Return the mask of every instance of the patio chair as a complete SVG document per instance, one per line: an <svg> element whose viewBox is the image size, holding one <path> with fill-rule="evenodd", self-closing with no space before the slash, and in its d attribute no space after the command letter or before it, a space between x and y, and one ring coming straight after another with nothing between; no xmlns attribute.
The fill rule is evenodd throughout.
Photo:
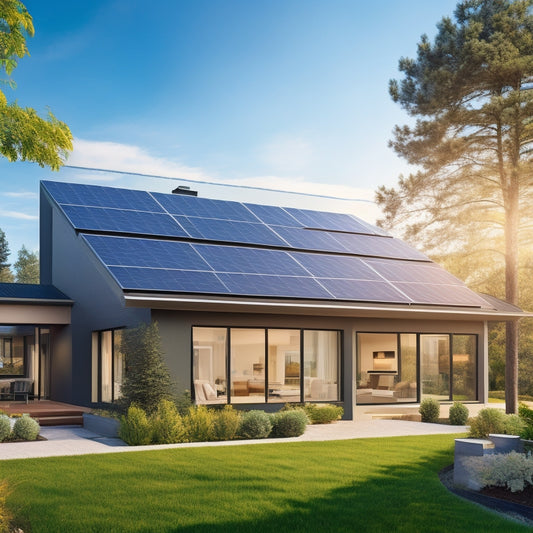
<svg viewBox="0 0 533 533"><path fill-rule="evenodd" d="M14 379L11 385L11 392L16 402L17 396L22 396L25 400L27 405L32 388L33 384L33 379Z"/></svg>

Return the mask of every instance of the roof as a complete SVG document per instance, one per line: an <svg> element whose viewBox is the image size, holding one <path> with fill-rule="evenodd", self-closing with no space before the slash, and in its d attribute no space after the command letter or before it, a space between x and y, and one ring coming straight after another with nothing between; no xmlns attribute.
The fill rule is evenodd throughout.
<svg viewBox="0 0 533 533"><path fill-rule="evenodd" d="M184 300L241 301L253 299L265 303L280 302L285 305L317 302L324 307L348 307L353 304L467 308L490 313L498 310L493 303L468 289L466 285L406 243L352 215L218 200L190 196L67 183L43 181L42 188L94 254L129 300Z"/></svg>
<svg viewBox="0 0 533 533"><path fill-rule="evenodd" d="M0 283L0 302L12 302L19 301L45 303L73 303L67 296L52 285L29 284L17 283Z"/></svg>

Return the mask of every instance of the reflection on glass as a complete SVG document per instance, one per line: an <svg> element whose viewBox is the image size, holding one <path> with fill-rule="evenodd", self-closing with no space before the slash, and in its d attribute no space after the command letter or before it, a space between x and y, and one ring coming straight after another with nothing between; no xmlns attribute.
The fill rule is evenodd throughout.
<svg viewBox="0 0 533 533"><path fill-rule="evenodd" d="M231 387L230 394L232 403L265 403L265 329L248 329L232 328L230 332L231 346Z"/></svg>
<svg viewBox="0 0 533 533"><path fill-rule="evenodd" d="M335 401L339 400L339 370L340 348L340 333L337 331L322 331L304 330L304 397L305 401Z"/></svg>
<svg viewBox="0 0 533 533"><path fill-rule="evenodd" d="M448 335L420 335L421 385L422 398L426 398L430 397L439 400L447 400L450 396L450 348Z"/></svg>
<svg viewBox="0 0 533 533"><path fill-rule="evenodd" d="M113 354L112 331L108 330L101 333L100 347L101 353L101 402L112 402L112 374Z"/></svg>
<svg viewBox="0 0 533 533"><path fill-rule="evenodd" d="M197 404L222 403L227 403L227 382L226 377L227 355L227 328L193 327L193 373L194 395Z"/></svg>
<svg viewBox="0 0 533 533"><path fill-rule="evenodd" d="M122 334L122 330L114 330L113 337L114 346L113 355L113 400L115 401L123 395L121 391L125 370L125 359L121 350Z"/></svg>
<svg viewBox="0 0 533 533"><path fill-rule="evenodd" d="M29 347L34 345L35 340L34 333L34 328L30 326L0 326L0 376L25 376L26 369L25 366L25 350L28 351Z"/></svg>
<svg viewBox="0 0 533 533"><path fill-rule="evenodd" d="M268 388L269 392L268 397L268 402L300 402L300 360L301 356L300 343L300 330L268 329Z"/></svg>
<svg viewBox="0 0 533 533"><path fill-rule="evenodd" d="M468 400L477 400L477 395L476 386L477 382L476 375L477 371L476 364L477 340L476 335L453 335L452 342L453 353L452 358L452 364L453 372L452 376L453 396L453 400L463 401Z"/></svg>

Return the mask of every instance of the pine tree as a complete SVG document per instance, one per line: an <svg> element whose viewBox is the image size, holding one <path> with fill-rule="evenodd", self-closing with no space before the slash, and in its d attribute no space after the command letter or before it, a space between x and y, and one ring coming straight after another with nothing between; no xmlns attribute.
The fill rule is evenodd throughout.
<svg viewBox="0 0 533 533"><path fill-rule="evenodd" d="M17 260L14 265L14 268L16 276L16 281L19 283L32 283L39 284L39 260L36 253L28 251L24 245L19 251Z"/></svg>
<svg viewBox="0 0 533 533"><path fill-rule="evenodd" d="M159 331L157 323L151 323L150 325L142 324L135 328L125 330L122 339L122 345L121 350L125 358L126 370L122 390L122 400L126 407L133 403L150 413L154 412L159 402L164 399L174 400L173 384L163 356Z"/></svg>
<svg viewBox="0 0 533 533"><path fill-rule="evenodd" d="M531 244L531 208L533 189L531 154L533 147L533 0L465 0L457 5L454 15L455 21L444 17L437 26L438 32L432 44L426 36L421 37L416 59L401 58L399 68L405 77L400 81L391 80L390 95L417 121L414 125L395 128L392 147L411 164L419 166L418 172L400 180L397 189L380 188L376 198L386 214L382 224L389 227L404 223L405 237L423 243L425 248L442 253L447 250L441 244L447 241L451 250L495 249L499 242L503 242L502 254L505 262L505 297L508 302L518 305L519 240ZM517 412L518 356L518 322L509 320L506 324L506 407L508 412Z"/></svg>
<svg viewBox="0 0 533 533"><path fill-rule="evenodd" d="M0 282L6 283L10 283L14 281L13 275L10 269L10 265L7 261L10 254L9 246L7 240L5 233L0 228Z"/></svg>

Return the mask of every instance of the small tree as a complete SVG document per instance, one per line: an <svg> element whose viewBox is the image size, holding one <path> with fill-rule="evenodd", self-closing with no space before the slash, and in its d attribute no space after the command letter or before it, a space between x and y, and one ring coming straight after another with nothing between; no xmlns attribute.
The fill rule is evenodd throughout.
<svg viewBox="0 0 533 533"><path fill-rule="evenodd" d="M23 245L19 251L17 260L14 265L16 280L19 283L32 283L39 284L39 260L37 255L35 252L31 252Z"/></svg>
<svg viewBox="0 0 533 533"><path fill-rule="evenodd" d="M10 269L10 265L7 261L8 257L10 253L9 247L6 236L3 230L0 229L0 282L5 282L9 283L14 281L13 276Z"/></svg>
<svg viewBox="0 0 533 533"><path fill-rule="evenodd" d="M133 329L127 329L123 335L121 348L125 358L126 369L122 391L122 400L127 407L133 403L150 414L154 412L161 400L174 400L173 385L167 366L164 361L159 332L157 323L151 323L150 325L142 324Z"/></svg>

